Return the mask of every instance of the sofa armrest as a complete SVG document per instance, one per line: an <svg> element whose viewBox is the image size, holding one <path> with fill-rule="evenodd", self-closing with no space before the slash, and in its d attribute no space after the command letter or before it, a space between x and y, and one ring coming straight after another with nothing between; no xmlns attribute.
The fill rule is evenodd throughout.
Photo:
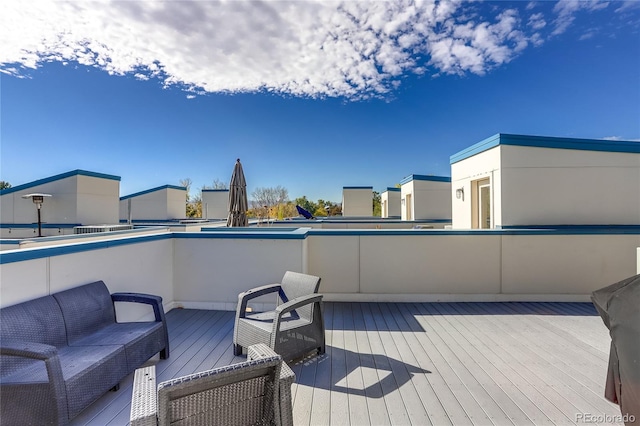
<svg viewBox="0 0 640 426"><path fill-rule="evenodd" d="M136 293L120 292L111 294L112 302L131 302L152 305L156 322L162 322L163 326L164 334L166 345L164 350L160 358L165 359L169 357L169 345L168 330L166 322L164 310L162 302L162 297L155 295Z"/></svg>
<svg viewBox="0 0 640 426"><path fill-rule="evenodd" d="M122 292L120 293L115 293L111 294L113 302L127 302L140 303L147 304L152 306L154 310L155 320L159 322L160 321L164 321L164 310L162 304L162 297L154 295L138 293L128 293Z"/></svg>
<svg viewBox="0 0 640 426"><path fill-rule="evenodd" d="M157 426L157 396L156 373L155 365L146 367L137 369L134 375L133 390L132 395L130 417L130 426Z"/></svg>
<svg viewBox="0 0 640 426"><path fill-rule="evenodd" d="M51 345L33 342L28 342L11 339L2 339L0 345L0 355L7 356L13 356L37 360L44 361L47 372L51 394L56 406L57 413L52 413L52 418L57 418L59 422L64 423L68 422L68 411L66 390L57 348Z"/></svg>
<svg viewBox="0 0 640 426"><path fill-rule="evenodd" d="M45 361L57 355L57 347L45 344L32 342L28 342L11 339L3 339L0 343L0 355L23 357L32 359Z"/></svg>

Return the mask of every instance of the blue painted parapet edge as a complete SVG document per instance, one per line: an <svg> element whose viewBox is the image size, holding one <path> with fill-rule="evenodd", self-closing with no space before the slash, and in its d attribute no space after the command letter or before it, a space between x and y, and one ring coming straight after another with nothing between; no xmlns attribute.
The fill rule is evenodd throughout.
<svg viewBox="0 0 640 426"><path fill-rule="evenodd" d="M594 151L628 153L640 153L640 143L632 141L620 141L551 137L522 135L506 134L499 133L488 138L450 156L450 164L453 164L480 153L500 145L527 146L527 147L550 148Z"/></svg>
<svg viewBox="0 0 640 426"><path fill-rule="evenodd" d="M62 245L11 250L0 251L0 264L5 264L114 247L170 239L226 239L303 240L311 236L406 236L420 237L453 236L467 237L477 235L494 236L515 235L541 235L640 235L640 225L600 226L564 226L557 229L505 229L483 230L401 229L353 230L325 230L306 228L298 228L281 231L265 228L228 228L213 232L172 232L82 243L74 243Z"/></svg>
<svg viewBox="0 0 640 426"><path fill-rule="evenodd" d="M451 177L444 176L422 175L417 174L413 174L403 178L400 182L400 184L403 185L412 181L427 181L440 182L451 183Z"/></svg>
<svg viewBox="0 0 640 426"><path fill-rule="evenodd" d="M173 185L165 185L157 187L146 190L120 197L120 201L147 194L150 193L166 189L173 189L177 190L186 191L186 187L179 186Z"/></svg>
<svg viewBox="0 0 640 426"><path fill-rule="evenodd" d="M106 179L120 181L121 177L117 176L93 172L78 169L72 171L37 180L24 184L1 190L0 191L0 196L3 195L13 193L55 181L75 176L85 176Z"/></svg>

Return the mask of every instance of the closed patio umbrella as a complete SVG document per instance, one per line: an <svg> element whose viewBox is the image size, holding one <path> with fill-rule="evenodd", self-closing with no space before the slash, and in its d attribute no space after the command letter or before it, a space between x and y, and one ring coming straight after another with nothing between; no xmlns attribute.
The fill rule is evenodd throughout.
<svg viewBox="0 0 640 426"><path fill-rule="evenodd" d="M591 298L605 324L609 329L612 342L609 358L609 365L606 383L605 397L612 402L619 404L625 425L640 424L640 274L604 288L594 291Z"/></svg>
<svg viewBox="0 0 640 426"><path fill-rule="evenodd" d="M240 159L237 159L231 178L229 193L229 212L227 222L227 227L243 227L248 225L247 213L248 207L246 188L246 183Z"/></svg>

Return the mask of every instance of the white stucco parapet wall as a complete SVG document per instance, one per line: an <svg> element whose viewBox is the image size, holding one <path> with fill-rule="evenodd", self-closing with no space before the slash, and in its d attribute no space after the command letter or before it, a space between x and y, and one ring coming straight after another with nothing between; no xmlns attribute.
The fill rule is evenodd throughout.
<svg viewBox="0 0 640 426"><path fill-rule="evenodd" d="M131 220L167 220L182 219L186 217L186 187L170 185L165 185L121 197L120 196L119 209L120 220L125 221L129 219L129 201L131 204Z"/></svg>
<svg viewBox="0 0 640 426"><path fill-rule="evenodd" d="M286 270L310 273L322 277L321 290L327 301L388 301L407 302L432 301L588 301L591 291L633 275L636 268L636 250L640 245L640 226L621 229L601 227L597 229L448 231L444 230L331 230L252 228L233 230L213 228L207 232L163 232L150 235L126 236L106 240L6 251L0 257L0 306L3 307L97 280L104 280L111 291L127 291L159 294L164 298L165 309L176 307L235 310L238 294L248 288L279 281ZM148 314L132 312L128 316L134 319Z"/></svg>
<svg viewBox="0 0 640 426"><path fill-rule="evenodd" d="M451 219L451 177L413 174L408 176L401 181L401 216L402 220L444 220Z"/></svg>
<svg viewBox="0 0 640 426"><path fill-rule="evenodd" d="M488 180L490 185L491 213L491 228L568 225L640 225L640 142L544 137L520 135L498 134L451 156L453 221L453 227L459 229L472 228L472 216L477 213L474 199L478 192L473 183ZM455 196L459 188L465 195L459 198Z"/></svg>
<svg viewBox="0 0 640 426"><path fill-rule="evenodd" d="M388 187L385 191L381 193L381 218L396 218L401 216L401 192L400 188Z"/></svg>

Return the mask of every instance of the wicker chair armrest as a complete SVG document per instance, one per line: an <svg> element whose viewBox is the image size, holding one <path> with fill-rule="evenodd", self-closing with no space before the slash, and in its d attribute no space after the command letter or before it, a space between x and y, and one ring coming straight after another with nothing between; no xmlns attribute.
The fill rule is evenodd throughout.
<svg viewBox="0 0 640 426"><path fill-rule="evenodd" d="M276 316L280 317L285 314L303 306L315 303L321 302L324 295L316 293L298 297L280 305L275 308Z"/></svg>
<svg viewBox="0 0 640 426"><path fill-rule="evenodd" d="M250 300L264 295L281 291L281 286L279 283L275 283L254 288L241 293L238 296L238 301L236 315L236 320L245 316L247 305Z"/></svg>
<svg viewBox="0 0 640 426"><path fill-rule="evenodd" d="M0 346L0 355L15 356L45 361L57 355L57 349L55 346L33 342L28 342L11 339L2 339Z"/></svg>
<svg viewBox="0 0 640 426"><path fill-rule="evenodd" d="M272 333L276 333L279 331L282 318L283 315L287 313L295 310L303 306L312 304L321 303L324 295L316 293L317 294L311 294L299 297L291 300L278 306L275 310L276 315L273 324Z"/></svg>
<svg viewBox="0 0 640 426"><path fill-rule="evenodd" d="M296 375L284 360L281 365L278 390L280 404L281 426L293 426L292 403L291 387L295 381ZM247 360L256 360L256 359L272 357L277 354L268 345L261 343L259 344L251 345L247 350Z"/></svg>
<svg viewBox="0 0 640 426"><path fill-rule="evenodd" d="M247 350L247 360L254 360L262 358L266 358L274 356L277 356L277 353L266 344L261 343L259 344L251 345ZM284 380L290 382L291 385L295 380L295 374L285 362L282 363L281 371L280 380Z"/></svg>
<svg viewBox="0 0 640 426"><path fill-rule="evenodd" d="M157 391L155 365L136 369L134 378L131 405L130 422L131 426L157 426Z"/></svg>

